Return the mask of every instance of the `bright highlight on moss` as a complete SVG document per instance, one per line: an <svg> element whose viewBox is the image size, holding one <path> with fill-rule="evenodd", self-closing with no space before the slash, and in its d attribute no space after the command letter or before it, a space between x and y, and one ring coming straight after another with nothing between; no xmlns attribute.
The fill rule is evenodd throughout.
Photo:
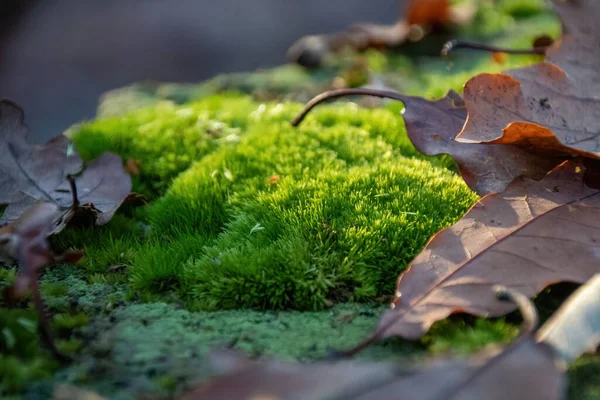
<svg viewBox="0 0 600 400"><path fill-rule="evenodd" d="M147 301L167 294L181 298L193 308L210 310L244 308L317 310L342 301L367 301L392 293L396 278L434 233L457 220L477 198L451 170L447 159L422 157L409 142L400 116L386 109L366 110L351 104L323 107L299 129L292 128L289 122L302 107L298 104L259 104L246 97L211 97L182 107L166 103L152 109L143 109L123 118L103 120L84 125L74 136L78 150L88 158L108 149L140 162L139 186L161 196L148 207L142 220L119 217L102 232L74 233L71 239L85 237L79 244L86 247L88 261L83 265L92 272L101 273L112 264L126 263L125 272L136 295ZM134 227L142 223L145 233Z"/></svg>

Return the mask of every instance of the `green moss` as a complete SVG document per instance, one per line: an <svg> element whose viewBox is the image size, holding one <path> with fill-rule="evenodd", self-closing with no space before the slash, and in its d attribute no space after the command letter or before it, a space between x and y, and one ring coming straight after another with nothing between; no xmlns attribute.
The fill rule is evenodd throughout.
<svg viewBox="0 0 600 400"><path fill-rule="evenodd" d="M581 400L590 400L600 398L600 361L597 356L590 356L592 355L583 357L570 366L569 375L570 379L569 384L569 398Z"/></svg>
<svg viewBox="0 0 600 400"><path fill-rule="evenodd" d="M457 175L450 157L424 157L409 143L400 114L402 103L371 101L358 104L380 107L368 110L347 101L319 108L296 130L288 123L310 97L330 87L336 77L374 78L407 94L439 98L449 89L459 90L470 77L479 72L494 72L538 61L536 57L512 56L499 65L486 54L461 51L444 60L436 56L440 45L432 41L431 49L406 48L406 55L371 50L361 56L349 52L328 61L326 67L309 72L291 64L260 72L223 75L197 85L137 85L107 94L99 110L103 118L74 126L69 133L86 161L110 150L139 164L140 174L133 177L134 190L151 195L152 203L140 209L120 211L106 226L83 229L70 228L51 240L56 250L83 249L86 257L76 266L60 266L45 271L41 286L59 348L76 359L59 370L38 340L36 314L25 301L13 309L0 302L0 394L22 392L25 387L30 398L50 398L55 382L82 385L115 399L129 399L145 394L166 398L214 372L204 357L213 347L231 346L248 354L308 362L356 344L377 325L385 297L393 293L396 278L436 231L456 221L476 199ZM412 343L393 338L365 350L359 358L371 360L419 359L433 353L470 353L492 342L508 343L517 333L514 317L491 320L457 317L437 323L422 340ZM496 6L483 2L473 26L459 28L452 37L481 40L497 45L528 48L533 38L540 33L559 34L558 21L538 2L504 0ZM572 368L572 398L595 397L597 386L590 377L598 365L585 359ZM0 288L13 282L16 269L0 269Z"/></svg>
<svg viewBox="0 0 600 400"><path fill-rule="evenodd" d="M476 199L456 175L446 169L443 160L422 157L409 143L400 117L387 110L359 110L353 104L320 109L299 129L292 128L288 123L300 108L298 104L260 104L243 97L212 98L170 109L167 115L160 106L156 112L154 125L170 130L170 122L177 128L182 110L190 121L215 112L224 120L218 123L236 127L237 133L224 142L218 142L209 154L197 154L190 158L188 168L174 179L167 192L151 206L147 215L150 234L142 240L129 225L117 220L114 224L119 228L68 233L65 241L78 234L88 256L83 267L101 273L111 264L125 264L134 289L148 293L180 292L196 306L209 309L248 307L255 308L275 308L318 309L337 301L364 300L392 292L395 277L417 253L432 234L455 221ZM74 137L83 154L97 152L97 142L84 139L106 122L102 121L84 126ZM180 147L167 148L159 141L155 147L147 147L138 158L144 166ZM117 129L101 135L123 139L123 130ZM149 115L151 110L144 110L140 115ZM134 118L124 117L127 125Z"/></svg>

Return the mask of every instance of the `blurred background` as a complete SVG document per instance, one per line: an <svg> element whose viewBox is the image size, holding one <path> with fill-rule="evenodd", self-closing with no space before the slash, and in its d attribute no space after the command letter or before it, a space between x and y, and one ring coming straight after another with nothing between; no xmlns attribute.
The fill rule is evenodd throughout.
<svg viewBox="0 0 600 400"><path fill-rule="evenodd" d="M0 0L0 97L14 100L25 108L32 142L41 142L60 133L74 123L94 116L99 96L108 90L139 81L197 82L225 72L247 71L284 64L288 47L302 35L340 31L357 22L392 23L398 18L402 1L393 0L160 0Z"/></svg>

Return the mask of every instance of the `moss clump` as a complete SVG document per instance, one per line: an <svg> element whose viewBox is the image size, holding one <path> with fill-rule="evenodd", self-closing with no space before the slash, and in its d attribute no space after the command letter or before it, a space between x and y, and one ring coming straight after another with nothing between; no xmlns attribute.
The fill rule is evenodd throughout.
<svg viewBox="0 0 600 400"><path fill-rule="evenodd" d="M361 110L349 104L321 109L298 130L288 124L300 108L299 104L261 104L244 97L209 97L196 103L142 110L119 120L98 121L83 126L73 135L77 146L83 154L96 154L107 148L131 155L141 162L142 176L168 184L168 190L144 213L150 232L143 237L123 219L117 219L103 231L69 233L85 239L80 241L90 256L84 265L95 272L102 272L111 264L125 263L132 288L148 299L154 294L177 292L184 301L200 309L248 308L316 310L340 301L367 300L393 292L394 279L437 230L456 221L476 199L456 175L447 169L444 159L426 158L417 153L408 140L401 119L389 110ZM197 125L208 118L214 125L236 130L220 138ZM185 150L186 143L210 143L205 151ZM185 162L170 164L166 173L165 160L179 159L182 152L186 154Z"/></svg>
<svg viewBox="0 0 600 400"><path fill-rule="evenodd" d="M535 57L513 56L500 65L485 54L461 52L446 60L412 52L410 56L374 51L362 55L344 54L314 72L288 65L256 73L225 75L197 85L138 85L105 95L98 120L78 125L69 132L84 158L89 159L110 150L139 164L139 175L134 176L134 189L150 195L153 201L142 209L121 211L103 228L69 229L52 240L56 249L81 248L87 255L77 267L59 266L45 272L41 286L60 349L75 356L74 363L59 369L38 342L35 313L24 300L22 309L12 309L0 301L0 395L25 391L28 398L51 398L55 384L69 383L90 388L110 398L128 399L151 393L154 398L167 398L213 373L204 356L212 348L230 345L252 355L312 362L334 349L350 348L374 329L397 276L436 231L456 221L477 198L462 184L449 157L423 158L409 143L399 111L403 104L368 100L365 104L381 108L366 110L348 102L318 109L298 130L288 124L310 96L331 87L333 81L374 78L407 94L438 98L451 88L459 91L466 80L478 72L494 72L537 61ZM514 317L492 320L456 317L437 323L422 340L412 344L395 338L366 349L359 357L372 360L418 359L432 353L470 353L491 342L509 342L517 333ZM457 38L482 40L497 45L528 47L537 33L558 34L558 22L539 2L505 0L499 8L483 2L474 24L455 33ZM572 368L572 398L595 394L598 385L585 381L598 367L585 359ZM15 269L0 269L0 287L14 280ZM32 321L29 334L19 323L23 316Z"/></svg>

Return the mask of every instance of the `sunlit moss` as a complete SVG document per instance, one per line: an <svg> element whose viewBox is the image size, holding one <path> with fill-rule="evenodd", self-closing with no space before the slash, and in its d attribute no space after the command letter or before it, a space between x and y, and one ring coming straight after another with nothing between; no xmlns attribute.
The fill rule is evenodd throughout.
<svg viewBox="0 0 600 400"><path fill-rule="evenodd" d="M349 54L314 72L290 65L254 73L223 75L201 84L140 85L107 95L99 113L105 117L76 126L69 132L86 161L110 150L139 165L139 175L133 176L134 190L151 195L152 203L138 210L118 213L105 227L69 228L51 240L57 250L82 249L86 257L76 266L60 266L45 271L41 286L59 348L77 359L71 365L59 369L39 340L36 314L26 301L12 309L0 301L0 395L28 390L30 398L50 398L55 382L85 385L110 398L130 398L145 394L166 398L211 371L204 357L212 347L231 346L250 355L309 361L354 345L375 328L398 275L437 230L456 221L477 198L461 181L450 158L420 156L406 136L398 102L373 102L378 108L366 109L344 101L316 109L297 130L288 124L309 97L329 87L336 76L343 76L355 55ZM447 59L372 51L360 56L383 83L406 93L435 99L450 89L460 90L469 78L479 72L494 72L538 61L537 57L511 56L501 65L486 54L459 51ZM437 323L421 341L386 340L358 355L364 360L418 359L432 353L470 353L492 342L508 343L518 331L513 321L455 318ZM504 0L495 5L483 3L473 25L456 30L456 38L478 39L497 45L526 48L540 32L558 36L559 24L541 2ZM593 398L598 386L591 377L598 365L585 359L573 367L572 398ZM0 270L0 289L15 280L15 268Z"/></svg>

